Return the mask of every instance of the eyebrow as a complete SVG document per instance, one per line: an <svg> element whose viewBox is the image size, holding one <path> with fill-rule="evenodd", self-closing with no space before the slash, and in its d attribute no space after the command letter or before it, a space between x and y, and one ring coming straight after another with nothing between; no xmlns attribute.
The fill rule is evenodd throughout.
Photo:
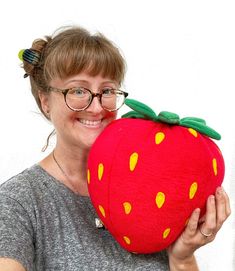
<svg viewBox="0 0 235 271"><path fill-rule="evenodd" d="M66 84L71 83L84 83L89 84L90 82L86 80L82 80L76 79L75 80L71 80L67 82L66 83ZM112 84L116 84L116 82L111 80L109 80L101 82L101 84L112 83Z"/></svg>

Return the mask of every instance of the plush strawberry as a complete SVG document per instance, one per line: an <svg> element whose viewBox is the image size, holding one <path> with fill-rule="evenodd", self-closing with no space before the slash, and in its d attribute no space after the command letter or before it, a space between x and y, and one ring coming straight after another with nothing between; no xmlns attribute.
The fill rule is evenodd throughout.
<svg viewBox="0 0 235 271"><path fill-rule="evenodd" d="M202 209L202 215L205 211L205 205L208 195L214 194L216 187L220 186L224 177L224 162L221 152L213 140L209 138L220 139L220 135L215 131L207 126L204 120L192 117L180 119L178 115L170 112L162 112L158 115L149 107L137 101L128 99L125 103L134 110L128 113L121 119L112 122L99 136L90 151L88 162L88 187L92 202L102 222L122 247L131 252L140 253L152 253L164 249L177 239L183 230L193 210L198 207Z"/></svg>

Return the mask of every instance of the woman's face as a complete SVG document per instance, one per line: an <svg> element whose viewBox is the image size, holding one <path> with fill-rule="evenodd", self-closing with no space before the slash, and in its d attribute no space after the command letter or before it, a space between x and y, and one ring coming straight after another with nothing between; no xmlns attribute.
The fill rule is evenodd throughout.
<svg viewBox="0 0 235 271"><path fill-rule="evenodd" d="M77 147L87 149L89 149L97 137L109 123L115 119L118 114L115 112L109 112L103 109L100 104L99 98L95 97L89 107L83 111L75 112L68 108L64 100L64 95L59 92L52 91L47 95L41 94L41 101L43 110L49 112L50 119L56 130L58 144L62 144L67 147ZM53 79L50 84L51 88L65 89L75 87L84 87L89 89L95 93L99 93L103 88L108 87L117 88L118 86L117 82L113 81L108 78L105 78L100 75L95 76L91 76L84 72L64 80L58 79Z"/></svg>

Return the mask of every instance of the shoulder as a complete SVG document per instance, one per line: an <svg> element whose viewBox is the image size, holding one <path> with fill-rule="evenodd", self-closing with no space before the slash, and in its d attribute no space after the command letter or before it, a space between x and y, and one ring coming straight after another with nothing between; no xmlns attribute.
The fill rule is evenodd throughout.
<svg viewBox="0 0 235 271"><path fill-rule="evenodd" d="M30 196L37 186L37 184L39 184L41 179L43 179L42 174L43 176L43 170L36 164L31 167L26 169L20 173L14 176L0 185L0 195L2 196L6 196L16 200Z"/></svg>
<svg viewBox="0 0 235 271"><path fill-rule="evenodd" d="M14 176L0 185L0 217L11 217L11 222L15 216L15 221L19 221L19 217L23 219L29 218L31 222L36 223L35 214L38 210L40 202L42 201L45 189L44 186L45 174L44 170L38 165L36 164L31 167L26 169L20 173Z"/></svg>

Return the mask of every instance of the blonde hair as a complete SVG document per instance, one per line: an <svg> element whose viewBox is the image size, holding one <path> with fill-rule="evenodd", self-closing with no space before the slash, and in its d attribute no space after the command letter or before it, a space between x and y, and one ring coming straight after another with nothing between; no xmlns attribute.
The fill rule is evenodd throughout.
<svg viewBox="0 0 235 271"><path fill-rule="evenodd" d="M118 48L113 43L100 33L92 34L85 29L80 27L68 27L58 29L53 36L47 36L43 39L38 39L33 42L31 49L40 53L40 59L36 66L23 61L23 67L26 73L30 78L32 93L40 110L44 115L47 118L42 109L39 97L39 91L44 92L48 92L48 88L51 80L55 78L64 79L84 71L93 76L100 74L105 77L108 77L121 85L123 81L125 73L125 61Z"/></svg>

